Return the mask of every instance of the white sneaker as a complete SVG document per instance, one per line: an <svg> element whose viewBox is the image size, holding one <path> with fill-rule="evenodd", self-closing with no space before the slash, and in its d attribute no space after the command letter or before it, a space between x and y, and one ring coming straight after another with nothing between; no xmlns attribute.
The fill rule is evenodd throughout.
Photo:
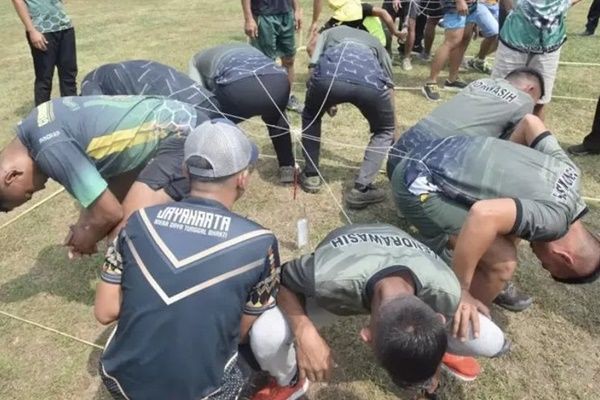
<svg viewBox="0 0 600 400"><path fill-rule="evenodd" d="M412 68L411 60L409 57L405 57L402 62L402 68L404 71L408 71L412 70L413 66Z"/></svg>

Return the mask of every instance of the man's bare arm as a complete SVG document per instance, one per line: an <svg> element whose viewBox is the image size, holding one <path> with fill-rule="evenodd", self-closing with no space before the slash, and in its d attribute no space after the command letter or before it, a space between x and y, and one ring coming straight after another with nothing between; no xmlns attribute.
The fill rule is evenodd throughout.
<svg viewBox="0 0 600 400"><path fill-rule="evenodd" d="M99 322L104 325L108 325L118 319L120 313L121 303L121 285L100 281L96 287L96 294L94 306L94 315Z"/></svg>
<svg viewBox="0 0 600 400"><path fill-rule="evenodd" d="M330 379L333 362L330 348L320 334L308 316L297 295L284 286L281 285L276 302L285 315L289 323L295 338L299 378L304 379L305 377L314 382L325 381Z"/></svg>
<svg viewBox="0 0 600 400"><path fill-rule="evenodd" d="M82 216L76 225L71 227L71 234L65 243L73 252L81 254L90 254L95 253L96 243L104 238L123 218L123 211L121 205L111 191L106 189L94 203L90 206Z"/></svg>
<svg viewBox="0 0 600 400"><path fill-rule="evenodd" d="M244 29L247 36L251 38L258 38L258 27L252 13L251 6L251 0L241 0L242 7L245 23Z"/></svg>
<svg viewBox="0 0 600 400"><path fill-rule="evenodd" d="M34 47L42 51L46 50L47 41L43 34L38 31L33 24L26 5L24 0L12 0L13 5L29 36L30 41Z"/></svg>

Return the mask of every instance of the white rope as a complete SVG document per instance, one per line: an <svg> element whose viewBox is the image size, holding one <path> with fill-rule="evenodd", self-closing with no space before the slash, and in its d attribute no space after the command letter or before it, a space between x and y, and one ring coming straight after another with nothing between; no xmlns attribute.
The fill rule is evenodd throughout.
<svg viewBox="0 0 600 400"><path fill-rule="evenodd" d="M47 197L40 201L21 213L4 223L0 226L0 230L8 226L22 217L30 213L39 207L52 199L61 193L65 191L65 187L59 189Z"/></svg>
<svg viewBox="0 0 600 400"><path fill-rule="evenodd" d="M0 314L12 319L22 322L59 335L70 339L87 345L104 351L104 347L97 344L74 336L69 334L50 327L48 327L39 323L19 317L4 311L0 310Z"/></svg>

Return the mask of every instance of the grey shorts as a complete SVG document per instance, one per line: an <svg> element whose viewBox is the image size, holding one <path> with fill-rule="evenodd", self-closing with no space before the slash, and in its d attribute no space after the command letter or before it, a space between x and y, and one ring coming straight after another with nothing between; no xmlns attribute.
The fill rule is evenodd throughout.
<svg viewBox="0 0 600 400"><path fill-rule="evenodd" d="M457 235L465 221L469 211L468 207L437 193L433 193L417 196L409 192L404 183L404 170L402 161L394 170L391 180L393 193L396 205L406 219L419 230L419 239L438 254L442 254L447 247L448 241L451 235Z"/></svg>
<svg viewBox="0 0 600 400"><path fill-rule="evenodd" d="M163 189L173 200L178 201L186 197L189 192L189 181L183 174L184 145L186 136L173 136L163 140L154 156L139 174L136 181L146 184L152 189L156 191Z"/></svg>

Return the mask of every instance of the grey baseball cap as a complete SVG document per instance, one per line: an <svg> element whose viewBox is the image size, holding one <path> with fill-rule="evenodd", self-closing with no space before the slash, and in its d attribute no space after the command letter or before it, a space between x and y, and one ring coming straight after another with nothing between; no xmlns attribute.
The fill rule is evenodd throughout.
<svg viewBox="0 0 600 400"><path fill-rule="evenodd" d="M204 122L195 128L186 139L184 147L184 161L190 174L207 180L220 178L232 175L245 169L250 165L256 162L259 153L256 145L233 123L225 119L215 119Z"/></svg>

